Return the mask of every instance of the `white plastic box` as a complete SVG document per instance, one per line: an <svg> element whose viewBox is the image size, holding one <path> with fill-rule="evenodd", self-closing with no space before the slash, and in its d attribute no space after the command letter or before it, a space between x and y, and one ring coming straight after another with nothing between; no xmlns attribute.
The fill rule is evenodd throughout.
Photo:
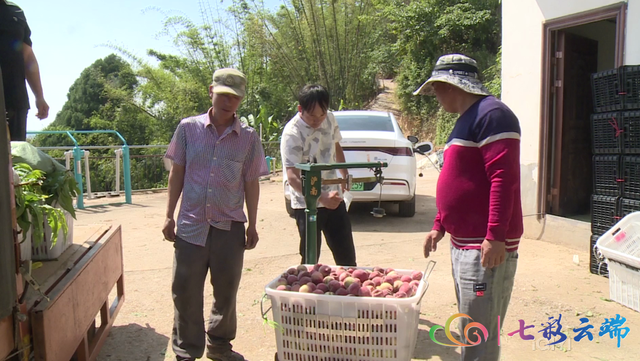
<svg viewBox="0 0 640 361"><path fill-rule="evenodd" d="M271 302L274 322L276 322L277 358L280 361L411 361L417 338L421 300L428 287L428 274L425 273L415 295L409 298L391 298L353 297L284 291L276 290L280 275L267 285L265 291ZM394 270L401 275L411 275L412 270ZM371 268L356 267L360 269L372 270ZM262 314L264 318L268 310Z"/></svg>
<svg viewBox="0 0 640 361"><path fill-rule="evenodd" d="M604 256L608 265L609 273L610 299L635 310L640 312L640 212L635 212L626 216L599 238L596 244L597 252Z"/></svg>
<svg viewBox="0 0 640 361"><path fill-rule="evenodd" d="M68 228L67 236L65 237L62 227L60 228L55 246L51 247L52 243L51 237L53 232L47 221L46 216L44 218L44 231L43 240L37 248L33 242L32 243L31 256L33 260L50 260L57 259L73 242L73 217L67 211L63 211Z"/></svg>
<svg viewBox="0 0 640 361"><path fill-rule="evenodd" d="M610 299L615 301L636 311L640 312L640 270L638 269L632 268L612 260L611 259L608 263L610 288Z"/></svg>
<svg viewBox="0 0 640 361"><path fill-rule="evenodd" d="M596 244L598 251L609 260L614 260L620 263L628 265L636 268L640 268L640 212L634 212L626 216L599 238Z"/></svg>

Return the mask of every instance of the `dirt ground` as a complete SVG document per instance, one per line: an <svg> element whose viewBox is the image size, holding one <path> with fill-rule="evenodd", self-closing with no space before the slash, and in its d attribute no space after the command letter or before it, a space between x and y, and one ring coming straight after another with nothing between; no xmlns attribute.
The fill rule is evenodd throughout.
<svg viewBox="0 0 640 361"><path fill-rule="evenodd" d="M640 313L610 301L608 279L590 274L588 270L588 245L578 251L543 241L523 240L521 244L518 271L509 311L503 323L502 360L637 360L640 349ZM174 359L170 342L173 313L170 289L173 245L164 241L160 231L165 210L166 193L133 195L134 205L115 205L95 206L79 212L75 228L75 242L81 242L99 225L123 226L126 301L97 360L102 361L157 361ZM297 233L294 222L285 212L281 184L276 177L262 183L259 211L259 229L261 240L257 248L246 253L238 304L238 333L233 347L251 361L272 360L276 350L275 331L263 323L260 313L260 300L266 285L290 266L299 263ZM433 169L426 169L418 184L417 212L414 218L398 218L395 214L397 206L388 208L386 218L378 219L370 216L371 205L357 204L350 211L359 265L414 269L425 269L427 262L422 255L422 239L430 228L435 214L435 184L438 173ZM432 258L437 264L430 278L430 286L422 303L417 345L412 360L459 360L459 349L435 344L429 337L428 330L433 324L443 325L457 310L450 270L448 243L446 238ZM562 349L545 350L546 340L540 332L550 317L558 318L560 313L562 330L573 338L572 328L580 325L579 318L588 317L594 328L594 341L567 342ZM625 325L630 331L618 349L615 339L598 335L601 323L617 314L627 319ZM525 332L535 336L536 341L522 341L517 334L510 338L507 334L518 329L521 318L528 325L536 325ZM326 264L334 264L330 252L324 245L319 262ZM205 293L204 315L208 313L212 298L210 285ZM574 254L579 256L579 264L573 263ZM107 201L103 199L87 202L93 204ZM445 337L437 337L442 342L447 342Z"/></svg>

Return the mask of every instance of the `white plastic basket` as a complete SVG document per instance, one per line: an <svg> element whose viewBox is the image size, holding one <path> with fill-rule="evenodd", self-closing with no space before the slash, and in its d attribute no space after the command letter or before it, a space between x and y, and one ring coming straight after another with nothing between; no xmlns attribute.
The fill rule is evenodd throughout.
<svg viewBox="0 0 640 361"><path fill-rule="evenodd" d="M636 311L640 312L640 269L629 267L625 265L609 259L608 265L610 289L610 299L630 308Z"/></svg>
<svg viewBox="0 0 640 361"><path fill-rule="evenodd" d="M640 268L640 212L634 212L624 217L614 226L610 229L597 240L596 247L598 251L609 260L613 260L636 268Z"/></svg>
<svg viewBox="0 0 640 361"><path fill-rule="evenodd" d="M68 228L67 236L65 237L62 228L59 231L56 243L52 248L52 231L47 221L46 216L44 218L44 232L43 241L37 246L39 247L32 246L31 254L32 260L53 260L58 258L73 242L73 223L74 219L69 212L63 210Z"/></svg>
<svg viewBox="0 0 640 361"><path fill-rule="evenodd" d="M428 278L435 265L435 261L430 261L415 295L409 298L391 298L353 297L282 291L276 289L280 275L267 285L261 306L262 315L265 319L269 309L265 311L263 305L266 296L270 298L276 330L277 350L277 361L409 361L412 357L417 338L421 301L428 287ZM412 270L394 270L401 275L411 275ZM373 270L366 267L356 267L360 269Z"/></svg>

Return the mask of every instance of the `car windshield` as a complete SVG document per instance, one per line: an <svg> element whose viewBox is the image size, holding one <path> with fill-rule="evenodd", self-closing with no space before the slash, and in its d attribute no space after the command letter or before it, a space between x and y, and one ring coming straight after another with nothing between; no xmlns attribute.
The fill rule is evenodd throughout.
<svg viewBox="0 0 640 361"><path fill-rule="evenodd" d="M341 131L373 131L394 132L394 128L390 116L372 115L337 115L336 118Z"/></svg>

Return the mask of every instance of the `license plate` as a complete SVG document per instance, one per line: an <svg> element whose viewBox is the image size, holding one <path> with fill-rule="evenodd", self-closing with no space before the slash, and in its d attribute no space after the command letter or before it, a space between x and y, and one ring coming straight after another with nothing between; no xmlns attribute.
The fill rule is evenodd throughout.
<svg viewBox="0 0 640 361"><path fill-rule="evenodd" d="M355 182L357 183L352 183L351 190L354 191L363 191L364 189L364 183L360 182Z"/></svg>

